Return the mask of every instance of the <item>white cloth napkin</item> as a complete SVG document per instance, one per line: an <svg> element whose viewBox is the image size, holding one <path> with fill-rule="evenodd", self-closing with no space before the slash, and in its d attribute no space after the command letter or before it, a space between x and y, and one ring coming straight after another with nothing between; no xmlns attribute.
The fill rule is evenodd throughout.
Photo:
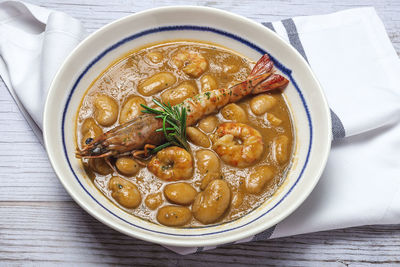
<svg viewBox="0 0 400 267"><path fill-rule="evenodd" d="M387 224L400 223L400 61L388 38L383 25L373 8L358 8L327 15L299 17L278 22L263 24L275 31L298 50L308 61L323 87L333 112L333 130L335 138L327 166L317 186L302 206L286 219L276 226L257 235L238 242L267 239L325 230L372 224ZM85 34L79 22L63 13L55 12L20 2L2 2L0 6L0 74L17 103L36 132L40 134L43 106L49 84L63 59L82 38ZM177 253L186 254L214 248L187 248L167 247Z"/></svg>
<svg viewBox="0 0 400 267"><path fill-rule="evenodd" d="M51 82L55 74L66 57L72 50L83 38L86 34L80 22L64 13L50 10L30 4L17 1L4 1L0 5L0 75L19 107L24 116L41 142L41 144L43 139L41 131L44 105L48 90Z"/></svg>

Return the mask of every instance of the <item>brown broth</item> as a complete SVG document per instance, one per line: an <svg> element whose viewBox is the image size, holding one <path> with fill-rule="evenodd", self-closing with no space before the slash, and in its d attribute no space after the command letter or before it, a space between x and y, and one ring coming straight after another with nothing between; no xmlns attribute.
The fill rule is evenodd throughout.
<svg viewBox="0 0 400 267"><path fill-rule="evenodd" d="M119 112L127 98L133 94L143 97L150 107L154 98L160 99L160 95L166 90L173 88L182 82L190 80L196 84L199 93L201 90L200 78L191 78L173 65L169 60L173 54L182 49L200 52L208 61L208 68L203 74L212 74L218 82L219 88L226 88L240 81L245 80L255 63L227 49L209 44L189 41L180 41L155 45L135 51L124 57L111 66L98 77L88 89L78 110L76 128L77 143L81 148L81 127L85 119L94 117L93 100L99 93L111 96L119 104ZM269 165L276 169L276 174L272 181L264 189L259 195L245 194L243 204L236 208L229 208L219 222L227 222L241 217L256 208L270 198L282 183L286 176L292 157L283 164L279 164L274 160L271 145L272 140L279 135L285 135L289 138L290 156L293 152L293 130L289 110L281 91L267 92L277 100L277 104L265 114L257 116L252 113L249 102L253 96L249 96L236 103L245 110L248 118L247 124L258 130L262 135L264 143L264 151L260 160L253 166L246 168L236 168L221 162L223 179L228 182L232 193L241 190L244 179L259 165ZM162 192L165 185L169 183L157 178L144 167L133 177L128 177L118 173L102 175L92 170L87 164L87 160L83 160L84 167L88 175L98 189L111 201L122 209L131 214L158 224L156 218L157 210L149 210L143 201L148 194ZM141 204L135 209L127 209L118 204L113 198L108 187L108 181L113 175L122 177L137 185L142 196ZM171 72L176 78L176 82L163 91L150 96L143 96L138 93L137 88L140 82L161 71ZM199 187L202 177L196 167L192 179L184 181L194 186L197 191L201 191ZM145 55L150 52L160 52L163 56L163 60L156 64L150 61ZM274 126L265 118L269 112L283 121L279 126ZM193 218L186 226L201 226L202 224ZM119 124L118 118L115 123L108 127L101 127L104 133ZM193 159L197 150L204 149L191 144ZM227 121L217 112L217 117L220 123ZM164 202L161 206L170 204L163 195Z"/></svg>

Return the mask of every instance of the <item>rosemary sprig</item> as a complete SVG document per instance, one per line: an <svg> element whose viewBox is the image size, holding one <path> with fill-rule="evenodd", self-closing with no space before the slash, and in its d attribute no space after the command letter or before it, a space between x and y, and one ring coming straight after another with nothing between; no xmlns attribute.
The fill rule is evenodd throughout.
<svg viewBox="0 0 400 267"><path fill-rule="evenodd" d="M162 128L155 130L158 132L163 132L167 141L167 142L153 149L150 153L154 154L166 147L174 145L181 147L187 150L191 149L190 148L186 136L186 124L187 112L185 107L179 106L175 106L171 107L170 103L164 104L153 98L153 102L158 106L162 108L161 110L154 109L142 104L141 105L145 110L142 111L143 113L154 114L164 122Z"/></svg>

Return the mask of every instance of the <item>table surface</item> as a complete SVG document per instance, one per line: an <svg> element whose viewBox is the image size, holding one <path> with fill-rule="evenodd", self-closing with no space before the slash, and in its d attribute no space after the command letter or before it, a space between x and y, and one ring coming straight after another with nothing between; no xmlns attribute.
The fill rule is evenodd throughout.
<svg viewBox="0 0 400 267"><path fill-rule="evenodd" d="M193 255L180 256L160 246L131 238L117 232L97 221L80 208L65 191L51 168L45 151L22 116L6 88L1 83L0 91L0 264L46 264L69 265L73 263L81 263L99 265L201 265L208 263L239 265L322 266L385 264L389 265L400 264L400 225L376 226L368 226L316 233L274 240L227 246ZM374 6L384 23L390 38L398 54L400 54L400 0L366 0L348 1L342 0L306 1L296 0L274 1L224 0L212 1L198 0L190 4L209 6L231 11L260 22L278 20L294 16L328 13L358 6ZM101 3L95 0L41 0L32 3L67 13L82 21L87 30L91 32L112 21L135 12L158 6L189 4L189 1L108 0Z"/></svg>

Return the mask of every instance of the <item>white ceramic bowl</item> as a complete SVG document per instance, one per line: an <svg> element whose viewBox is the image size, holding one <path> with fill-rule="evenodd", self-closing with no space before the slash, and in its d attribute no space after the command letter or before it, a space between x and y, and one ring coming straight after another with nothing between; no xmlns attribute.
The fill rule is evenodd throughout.
<svg viewBox="0 0 400 267"><path fill-rule="evenodd" d="M47 98L44 115L44 138L50 161L62 184L75 201L90 214L107 225L125 234L155 243L178 246L199 246L214 245L236 241L258 233L276 224L293 212L308 196L316 184L324 168L330 148L331 140L331 124L329 108L319 84L305 61L298 52L267 28L246 18L216 9L200 7L164 7L137 13L116 21L98 30L83 41L67 58L54 79ZM283 91L289 103L294 122L296 143L293 164L284 183L271 199L245 216L237 220L227 223L196 228L173 228L154 224L128 214L115 206L98 191L87 177L74 155L75 147L75 116L81 100L90 83L114 60L130 50L152 43L175 39L183 39L198 40L216 43L238 52L255 61L265 52L274 58L276 69L290 80L290 85Z"/></svg>

